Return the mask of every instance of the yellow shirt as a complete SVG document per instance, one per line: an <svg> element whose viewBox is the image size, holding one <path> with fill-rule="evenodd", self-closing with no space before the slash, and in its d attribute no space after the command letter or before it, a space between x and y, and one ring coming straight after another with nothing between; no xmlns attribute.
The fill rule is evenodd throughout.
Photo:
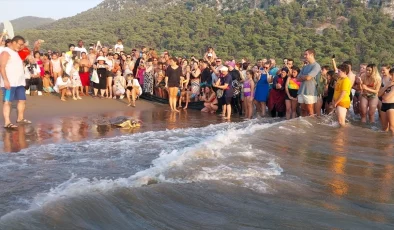
<svg viewBox="0 0 394 230"><path fill-rule="evenodd" d="M333 98L335 103L339 98L340 96L343 91L347 91L345 95L337 105L346 108L350 108L350 101L351 83L349 78L347 77L344 78L340 78L338 79L336 84Z"/></svg>

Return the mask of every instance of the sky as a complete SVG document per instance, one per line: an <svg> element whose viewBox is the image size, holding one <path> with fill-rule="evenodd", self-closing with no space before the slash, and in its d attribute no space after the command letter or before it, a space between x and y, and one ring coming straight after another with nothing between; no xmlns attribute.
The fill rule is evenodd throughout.
<svg viewBox="0 0 394 230"><path fill-rule="evenodd" d="M27 16L35 16L40 17L58 19L73 16L96 6L104 0L0 0L0 22L7 20L11 21L20 17Z"/></svg>

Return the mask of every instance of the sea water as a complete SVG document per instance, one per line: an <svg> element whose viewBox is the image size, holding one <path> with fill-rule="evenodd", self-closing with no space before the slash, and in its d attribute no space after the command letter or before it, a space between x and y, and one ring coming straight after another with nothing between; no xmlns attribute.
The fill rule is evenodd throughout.
<svg viewBox="0 0 394 230"><path fill-rule="evenodd" d="M394 204L393 199L394 177L394 140L388 134L354 124L340 129L329 117L321 118L300 118L289 121L262 119L197 126L190 128L164 129L90 140L50 144L34 145L17 152L0 155L0 229L27 229L31 230L60 229L394 229Z"/></svg>

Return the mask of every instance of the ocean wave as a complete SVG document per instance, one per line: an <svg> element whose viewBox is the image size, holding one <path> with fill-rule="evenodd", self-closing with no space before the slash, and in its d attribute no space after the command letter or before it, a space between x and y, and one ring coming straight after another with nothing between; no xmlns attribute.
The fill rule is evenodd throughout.
<svg viewBox="0 0 394 230"><path fill-rule="evenodd" d="M208 126L203 128L195 128L142 133L132 135L101 140L96 140L87 142L40 146L22 151L18 156L23 157L39 156L43 153L51 152L55 157L64 156L72 156L79 153L85 162L101 153L107 156L108 150L117 146L121 146L121 150L143 154L145 150L149 152L156 148L160 153L158 157L153 160L150 167L140 171L129 177L113 179L86 178L73 174L70 179L51 189L47 192L41 193L35 196L30 205L28 211L38 209L44 206L62 199L83 196L95 193L105 193L124 188L139 187L155 183L190 183L204 181L218 181L222 183L243 187L259 192L267 192L269 188L265 181L281 174L283 170L277 162L274 156L261 150L255 149L248 145L248 138L259 138L253 136L254 133L271 127L276 124L261 123L258 119L239 123L228 123ZM4 220L16 213L25 211L18 210L3 216L0 220ZM90 155L90 158L85 158Z"/></svg>

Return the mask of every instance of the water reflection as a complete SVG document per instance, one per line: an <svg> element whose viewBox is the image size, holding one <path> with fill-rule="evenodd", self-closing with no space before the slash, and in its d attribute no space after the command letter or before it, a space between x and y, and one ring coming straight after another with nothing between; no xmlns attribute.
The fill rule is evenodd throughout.
<svg viewBox="0 0 394 230"><path fill-rule="evenodd" d="M216 115L208 114L203 114L199 111L194 111L183 110L179 113L172 112L167 110L159 109L152 111L119 111L101 115L96 115L81 117L64 117L36 123L32 125L20 126L17 130L0 132L3 142L3 152L17 152L31 145L38 144L46 144L68 142L79 142L84 140L111 137L119 135L125 135L148 131L156 130L175 129L193 127L200 127L216 123L223 122ZM122 116L134 118L141 121L141 127L129 129L118 128L110 124L111 119Z"/></svg>

